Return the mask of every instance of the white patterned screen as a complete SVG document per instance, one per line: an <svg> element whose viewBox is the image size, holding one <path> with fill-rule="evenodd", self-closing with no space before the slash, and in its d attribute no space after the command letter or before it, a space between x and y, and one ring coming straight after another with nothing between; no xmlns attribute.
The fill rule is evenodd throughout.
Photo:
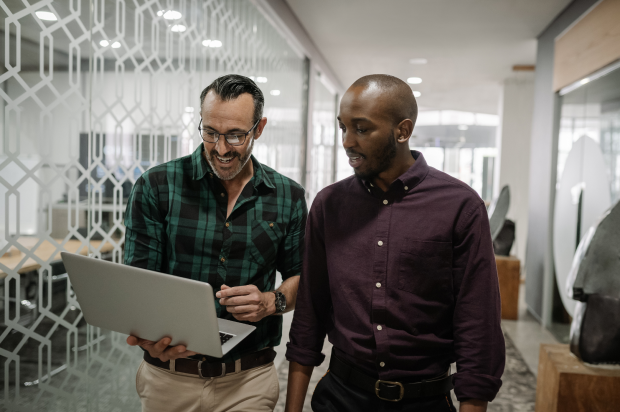
<svg viewBox="0 0 620 412"><path fill-rule="evenodd" d="M86 325L57 253L66 250L122 263L124 229L123 221L126 199L137 177L152 166L191 153L198 146L199 97L201 90L221 74L236 73L254 77L265 94L268 125L253 151L260 161L299 181L301 177L305 68L304 61L249 0L191 0L161 1L133 0L74 0L52 1L1 0L0 5L0 243L0 408L13 411L139 410L134 377L142 352L125 344L125 336Z"/></svg>

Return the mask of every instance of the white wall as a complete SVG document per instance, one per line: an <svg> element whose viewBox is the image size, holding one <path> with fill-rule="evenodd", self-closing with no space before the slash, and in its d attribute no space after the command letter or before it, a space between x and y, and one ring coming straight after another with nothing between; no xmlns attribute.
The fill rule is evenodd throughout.
<svg viewBox="0 0 620 412"><path fill-rule="evenodd" d="M520 259L524 269L528 224L529 176L530 153L534 94L534 72L521 72L504 81L500 107L501 124L498 131L499 165L499 188L509 184L511 195L511 201L508 218L514 221L516 226L516 238L511 253Z"/></svg>

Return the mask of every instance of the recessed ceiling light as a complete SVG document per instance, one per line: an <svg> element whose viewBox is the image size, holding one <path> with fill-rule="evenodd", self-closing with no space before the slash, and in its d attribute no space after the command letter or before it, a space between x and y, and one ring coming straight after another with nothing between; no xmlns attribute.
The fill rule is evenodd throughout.
<svg viewBox="0 0 620 412"><path fill-rule="evenodd" d="M173 10L161 10L157 12L157 16L162 17L163 15L164 19L171 20L181 19L182 15L180 12Z"/></svg>
<svg viewBox="0 0 620 412"><path fill-rule="evenodd" d="M39 19L47 21L57 21L58 19L56 15L54 13L46 11L36 11L35 14Z"/></svg>
<svg viewBox="0 0 620 412"><path fill-rule="evenodd" d="M185 110L185 112L189 113L193 113L195 109L193 108L195 107L186 107Z"/></svg>
<svg viewBox="0 0 620 412"><path fill-rule="evenodd" d="M216 48L218 48L222 46L222 42L218 40L211 40L209 47Z"/></svg>
<svg viewBox="0 0 620 412"><path fill-rule="evenodd" d="M411 64L418 65L428 64L428 60L424 58L413 58L409 60L410 65Z"/></svg>
<svg viewBox="0 0 620 412"><path fill-rule="evenodd" d="M121 46L120 41L119 43L118 41L113 43L112 42L111 47L117 49L115 48L120 48Z"/></svg>
<svg viewBox="0 0 620 412"><path fill-rule="evenodd" d="M411 84L418 84L422 83L422 79L418 77L411 77L407 79L407 82Z"/></svg>
<svg viewBox="0 0 620 412"><path fill-rule="evenodd" d="M110 44L109 41L105 40L102 40L99 42L100 46L105 47L106 47Z"/></svg>
<svg viewBox="0 0 620 412"><path fill-rule="evenodd" d="M182 32L186 31L186 26L178 24L172 26L171 29L172 32Z"/></svg>
<svg viewBox="0 0 620 412"><path fill-rule="evenodd" d="M466 125L459 125L458 127L458 131L459 130L463 131L468 130L468 126Z"/></svg>
<svg viewBox="0 0 620 412"><path fill-rule="evenodd" d="M268 79L265 77L257 77L256 80L257 83L267 83Z"/></svg>
<svg viewBox="0 0 620 412"><path fill-rule="evenodd" d="M272 90L271 89L270 94L274 96L279 96L281 92L279 91L281 90Z"/></svg>
<svg viewBox="0 0 620 412"><path fill-rule="evenodd" d="M417 91L413 91L414 98L415 96L416 98L421 96L422 95L421 92Z"/></svg>

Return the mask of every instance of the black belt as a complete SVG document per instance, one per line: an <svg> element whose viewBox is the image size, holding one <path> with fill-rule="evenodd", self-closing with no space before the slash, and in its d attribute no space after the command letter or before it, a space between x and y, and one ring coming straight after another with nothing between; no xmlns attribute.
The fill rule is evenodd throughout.
<svg viewBox="0 0 620 412"><path fill-rule="evenodd" d="M208 362L186 358L180 358L175 360L175 364L174 371L183 373L196 375L202 378L220 377L235 372L235 362L220 363ZM276 353L272 347L245 355L240 358L240 370L243 371L251 369L271 363L275 359ZM157 358L152 358L146 350L144 353L144 360L148 363L154 366L165 369L170 370L170 361L164 362Z"/></svg>
<svg viewBox="0 0 620 412"><path fill-rule="evenodd" d="M367 375L359 371L336 357L333 351L330 363L330 371L347 384L353 385L367 392L375 393L378 398L383 400L395 402L402 400L404 398L417 398L444 395L453 389L452 378L448 371L442 375L431 379L413 383L404 383L382 380L378 380Z"/></svg>

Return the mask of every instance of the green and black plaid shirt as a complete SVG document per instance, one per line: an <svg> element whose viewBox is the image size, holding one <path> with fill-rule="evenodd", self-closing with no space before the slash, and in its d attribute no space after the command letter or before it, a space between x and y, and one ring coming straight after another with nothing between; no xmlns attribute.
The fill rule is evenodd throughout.
<svg viewBox="0 0 620 412"><path fill-rule="evenodd" d="M204 148L202 143L192 154L154 167L143 174L137 181L129 198L125 218L126 231L124 264L210 283L215 291L219 291L222 284L233 286L254 284L262 291L274 290L276 269L284 279L300 274L301 270L307 210L303 188L292 180L261 164L252 156L254 175L239 197L230 216L226 219L228 194L203 155ZM282 333L282 316L269 316L254 324L257 329L224 357L221 362L233 361L245 354L270 346L279 346ZM218 317L233 320L233 316L215 300Z"/></svg>

